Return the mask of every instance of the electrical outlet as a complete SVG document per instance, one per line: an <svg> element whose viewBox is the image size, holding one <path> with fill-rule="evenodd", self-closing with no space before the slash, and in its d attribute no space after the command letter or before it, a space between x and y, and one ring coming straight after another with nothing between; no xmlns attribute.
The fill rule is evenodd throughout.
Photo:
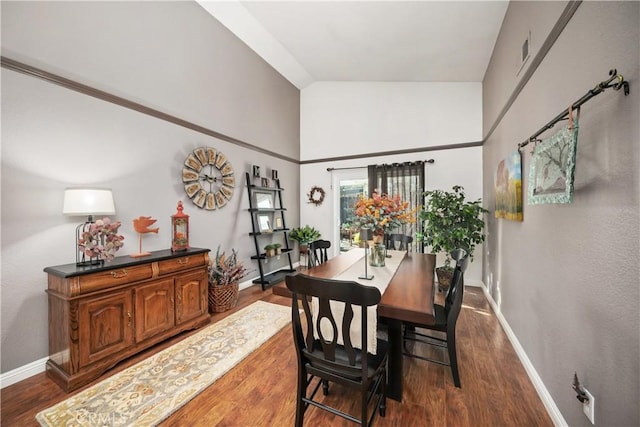
<svg viewBox="0 0 640 427"><path fill-rule="evenodd" d="M594 423L595 425L594 418L594 412L595 400L592 394L585 388L583 388L584 393L585 393L588 398L588 401L583 402L583 409L584 413L593 425Z"/></svg>

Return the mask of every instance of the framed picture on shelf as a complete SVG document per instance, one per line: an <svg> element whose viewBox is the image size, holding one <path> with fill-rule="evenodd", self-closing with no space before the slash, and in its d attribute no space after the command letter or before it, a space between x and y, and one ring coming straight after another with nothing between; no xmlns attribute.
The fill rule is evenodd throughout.
<svg viewBox="0 0 640 427"><path fill-rule="evenodd" d="M269 187L269 184L270 182L268 178L262 178L261 181L261 186L264 187Z"/></svg>
<svg viewBox="0 0 640 427"><path fill-rule="evenodd" d="M270 232L272 231L271 226L271 222L270 215L266 214L262 214L258 215L258 221L260 232Z"/></svg>
<svg viewBox="0 0 640 427"><path fill-rule="evenodd" d="M256 165L253 165L252 168L253 177L258 178L260 177L260 166Z"/></svg>
<svg viewBox="0 0 640 427"><path fill-rule="evenodd" d="M282 229L283 227L283 221L281 217L276 217L274 220L274 228L277 229Z"/></svg>
<svg viewBox="0 0 640 427"><path fill-rule="evenodd" d="M273 193L269 192L254 192L255 202L255 206L260 209L274 209L274 197Z"/></svg>
<svg viewBox="0 0 640 427"><path fill-rule="evenodd" d="M278 171L276 170L272 170L271 172L271 176L272 180L277 180L278 178Z"/></svg>

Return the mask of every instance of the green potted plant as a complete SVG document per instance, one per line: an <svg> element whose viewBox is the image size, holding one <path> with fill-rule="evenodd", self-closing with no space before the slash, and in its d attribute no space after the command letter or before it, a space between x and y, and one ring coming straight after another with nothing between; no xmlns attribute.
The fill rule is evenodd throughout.
<svg viewBox="0 0 640 427"><path fill-rule="evenodd" d="M275 254L277 255L281 254L281 250L282 244L278 243L274 243L273 245L275 250Z"/></svg>
<svg viewBox="0 0 640 427"><path fill-rule="evenodd" d="M271 257L275 256L276 252L275 247L273 244L269 244L264 247L266 257Z"/></svg>
<svg viewBox="0 0 640 427"><path fill-rule="evenodd" d="M299 243L300 252L306 253L308 244L320 238L322 234L317 230L309 225L305 225L304 227L293 228L289 234L289 238Z"/></svg>
<svg viewBox="0 0 640 427"><path fill-rule="evenodd" d="M472 261L474 248L485 240L483 219L481 214L489 212L481 206L481 198L474 201L467 201L463 186L453 186L452 191L432 190L424 193L427 198L425 205L419 215L420 220L424 223L423 234L419 236L424 243L431 247L434 253L445 252L446 256L444 265L436 268L436 273L441 287L445 288L449 286L453 270L450 252L455 249L461 248L468 252Z"/></svg>

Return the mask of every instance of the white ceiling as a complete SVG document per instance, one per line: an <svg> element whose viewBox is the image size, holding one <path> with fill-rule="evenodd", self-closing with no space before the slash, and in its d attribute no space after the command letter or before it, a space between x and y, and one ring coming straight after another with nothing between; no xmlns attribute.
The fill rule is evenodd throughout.
<svg viewBox="0 0 640 427"><path fill-rule="evenodd" d="M209 12L297 87L301 89L316 81L411 81L434 82L482 82L508 5L508 0L480 1L286 1L220 1L196 0Z"/></svg>

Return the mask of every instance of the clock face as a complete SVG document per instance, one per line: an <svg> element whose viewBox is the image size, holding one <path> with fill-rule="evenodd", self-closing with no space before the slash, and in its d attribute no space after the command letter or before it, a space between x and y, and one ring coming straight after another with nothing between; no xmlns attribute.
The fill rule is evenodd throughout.
<svg viewBox="0 0 640 427"><path fill-rule="evenodd" d="M201 147L194 150L185 159L182 171L182 178L186 194L197 207L208 210L213 210L224 207L231 198L235 184L233 169L231 164L223 153L211 147Z"/></svg>

